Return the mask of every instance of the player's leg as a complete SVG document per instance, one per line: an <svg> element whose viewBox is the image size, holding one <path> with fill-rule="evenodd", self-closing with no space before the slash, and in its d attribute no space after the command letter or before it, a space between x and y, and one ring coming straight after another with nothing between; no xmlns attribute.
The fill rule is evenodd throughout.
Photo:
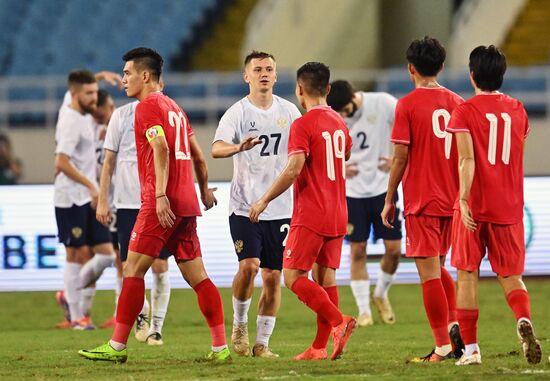
<svg viewBox="0 0 550 381"><path fill-rule="evenodd" d="M402 236L401 227L402 223L399 217L399 210L396 211L396 216L392 223L393 229L387 228L383 223L381 219L381 213L384 207L386 193L381 195L367 199L369 203L369 214L376 239L383 239L385 251L381 261L376 285L373 296L373 301L378 311L382 321L386 324L395 324L395 316L388 295L389 290L395 279L395 275L398 267L401 254L401 240Z"/></svg>
<svg viewBox="0 0 550 381"><path fill-rule="evenodd" d="M252 224L247 217L239 216L233 214L229 217L230 231L234 244L235 252L239 261L239 266L232 283L233 322L231 339L232 347L235 353L244 356L250 355L250 347L248 335L248 312L250 308L254 286L254 280L260 268L260 255L262 242L260 229L257 224Z"/></svg>
<svg viewBox="0 0 550 381"><path fill-rule="evenodd" d="M465 346L464 352L455 365L472 365L481 363L481 353L477 339L477 323L479 315L478 300L478 284L479 270L469 271L458 269L458 276L457 311L458 320L460 327L461 336Z"/></svg>
<svg viewBox="0 0 550 381"><path fill-rule="evenodd" d="M112 317L107 320L100 325L100 328L113 328L116 323L116 308L122 285L122 264L120 256L120 248L118 230L118 224L117 211L113 209L112 214L112 218L111 222L109 226L111 232L112 238L112 242L115 254L114 266L116 270L115 293L115 309Z"/></svg>
<svg viewBox="0 0 550 381"><path fill-rule="evenodd" d="M153 273L153 286L151 290L151 308L152 306L151 323L147 338L147 344L152 345L163 345L162 334L162 330L168 307L170 297L171 287L167 259L170 254L164 251L163 251L160 258L156 259L153 263L152 269Z"/></svg>
<svg viewBox="0 0 550 381"><path fill-rule="evenodd" d="M224 361L232 359L227 344L225 335L224 312L220 294L217 288L209 278L204 267L200 246L196 230L196 217L184 218L170 238L166 246L167 251L173 253L181 273L186 282L193 288L197 295L198 304L202 314L205 318L210 331L212 346L211 351L206 358L215 361Z"/></svg>
<svg viewBox="0 0 550 381"><path fill-rule="evenodd" d="M517 333L522 345L524 355L529 363L536 364L540 362L542 357L540 344L536 337L531 319L530 297L521 275L524 270L525 256L524 229L523 222L511 225L500 225L488 224L487 228L488 234L488 255L493 270L498 276L499 282L503 289L508 304L513 312L517 322Z"/></svg>
<svg viewBox="0 0 550 381"><path fill-rule="evenodd" d="M101 275L106 268L111 266L115 259L115 255L112 243L112 235L108 227L101 224L95 217L95 212L88 203L86 207L87 219L87 239L89 244L92 248L94 255L82 268L80 274L81 288L85 288L96 281Z"/></svg>
<svg viewBox="0 0 550 381"><path fill-rule="evenodd" d="M350 243L350 285L358 310L358 326L368 326L373 324L372 314L370 306L370 282L367 267L367 240L370 234L370 223L368 219L366 207L366 199L352 198L348 197L346 198L348 209L348 225L347 238Z"/></svg>

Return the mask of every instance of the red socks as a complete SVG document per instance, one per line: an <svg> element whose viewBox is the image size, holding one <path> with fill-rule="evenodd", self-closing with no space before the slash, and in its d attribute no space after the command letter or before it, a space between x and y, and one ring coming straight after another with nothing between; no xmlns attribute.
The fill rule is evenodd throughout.
<svg viewBox="0 0 550 381"><path fill-rule="evenodd" d="M527 291L522 289L517 289L510 292L506 295L506 299L511 309L512 309L517 321L521 318L526 318L530 320L531 317L530 312L530 302L529 295Z"/></svg>
<svg viewBox="0 0 550 381"><path fill-rule="evenodd" d="M208 277L193 288L197 295L199 307L207 322L211 335L213 347L218 347L226 345L225 329L224 322L224 313L221 298L218 290Z"/></svg>
<svg viewBox="0 0 550 381"><path fill-rule="evenodd" d="M457 313L461 336L465 345L477 343L477 324L479 313L479 309L457 309Z"/></svg>
<svg viewBox="0 0 550 381"><path fill-rule="evenodd" d="M435 340L436 346L441 346L450 344L450 341L448 331L448 306L444 288L440 279L432 279L422 284L423 295L423 299L426 312L432 331Z"/></svg>
<svg viewBox="0 0 550 381"><path fill-rule="evenodd" d="M441 280L445 293L447 299L448 309L448 323L457 322L456 294L456 290L455 283L452 277L446 268L441 267Z"/></svg>
<svg viewBox="0 0 550 381"><path fill-rule="evenodd" d="M306 277L299 277L292 285L291 290L297 295L299 299L326 321L333 327L334 327L342 323L343 319L342 315L336 306L331 301L326 291L316 283Z"/></svg>
<svg viewBox="0 0 550 381"><path fill-rule="evenodd" d="M317 333L313 343L312 347L316 349L322 349L326 348L330 335L332 328L329 322L325 320L319 315L317 315ZM324 287L324 289L328 295L332 303L338 308L339 302L339 298L337 286L332 286L330 287Z"/></svg>
<svg viewBox="0 0 550 381"><path fill-rule="evenodd" d="M112 340L119 343L126 344L130 333L137 317L143 306L144 300L145 287L143 278L133 277L123 278L122 288L118 303L116 317L116 323L112 337Z"/></svg>

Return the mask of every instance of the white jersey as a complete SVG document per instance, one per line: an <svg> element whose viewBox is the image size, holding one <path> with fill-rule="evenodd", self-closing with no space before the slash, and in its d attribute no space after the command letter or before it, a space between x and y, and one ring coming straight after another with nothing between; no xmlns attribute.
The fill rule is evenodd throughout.
<svg viewBox="0 0 550 381"><path fill-rule="evenodd" d="M56 148L55 153L67 155L74 166L87 178L97 186L96 171L96 150L95 133L92 116L89 114L83 115L70 107L63 106L64 111L59 113L59 118L56 127ZM88 190L85 186L70 179L62 172L56 175L54 183L54 205L57 207L67 208L73 205L80 206L92 201Z"/></svg>
<svg viewBox="0 0 550 381"><path fill-rule="evenodd" d="M112 115L108 127L104 144L104 148L117 153L116 168L116 172L114 180L114 204L117 209L139 209L141 205L140 196L140 187L137 164L137 158L134 128L134 123L135 111L138 101L127 104L116 109Z"/></svg>
<svg viewBox="0 0 550 381"><path fill-rule="evenodd" d="M288 140L291 123L302 115L294 104L273 94L273 103L269 109L263 110L253 105L246 96L229 108L220 120L213 142L220 141L232 144L238 144L249 136L256 136L263 142L250 150L238 153L233 156L233 175L229 207L229 213L247 217L252 203L259 199L272 184L285 167L288 159ZM286 218L290 218L292 213L292 192L290 188L280 196L271 202L261 215L261 220L274 220Z"/></svg>
<svg viewBox="0 0 550 381"><path fill-rule="evenodd" d="M391 157L390 139L397 99L386 93L377 93L359 92L355 95L362 97L362 106L357 110L352 118L345 118L353 143L351 154L348 164L357 166L359 173L355 176L346 180L346 196L354 198L368 198L377 196L386 192L389 178L389 173L383 171L378 168L382 157Z"/></svg>

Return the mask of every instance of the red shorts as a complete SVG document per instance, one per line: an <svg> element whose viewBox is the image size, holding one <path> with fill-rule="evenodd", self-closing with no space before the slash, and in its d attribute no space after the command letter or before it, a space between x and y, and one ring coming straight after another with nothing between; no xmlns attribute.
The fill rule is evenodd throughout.
<svg viewBox="0 0 550 381"><path fill-rule="evenodd" d="M420 214L421 215L408 215L405 217L406 235L406 257L433 257L444 256L448 253L451 243L452 221L452 217L429 216Z"/></svg>
<svg viewBox="0 0 550 381"><path fill-rule="evenodd" d="M199 242L196 230L196 217L182 217L178 216L173 226L168 229L163 228L160 224L155 210L149 209L147 210L140 210L130 238L129 249L131 251L157 258L159 257L161 249L165 248L170 253L174 256L177 261L186 260L191 260L202 256Z"/></svg>
<svg viewBox="0 0 550 381"><path fill-rule="evenodd" d="M303 226L292 226L289 232L287 242L283 254L283 268L292 269L296 269L304 271L310 271L315 263L326 267L335 269L339 268L344 235L336 237L329 237L323 236Z"/></svg>
<svg viewBox="0 0 550 381"><path fill-rule="evenodd" d="M459 270L472 271L478 270L481 262L487 251L492 271L501 276L521 275L524 271L525 255L524 230L523 222L509 225L502 225L485 222L477 222L477 229L473 232L468 231L461 220L460 211L455 211L453 222L453 246L451 258L451 264Z"/></svg>

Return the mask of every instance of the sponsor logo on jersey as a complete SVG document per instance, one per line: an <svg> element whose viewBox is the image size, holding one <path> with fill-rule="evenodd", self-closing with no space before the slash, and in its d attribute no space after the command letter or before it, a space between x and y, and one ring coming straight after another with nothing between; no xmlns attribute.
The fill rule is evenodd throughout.
<svg viewBox="0 0 550 381"><path fill-rule="evenodd" d="M260 131L255 127L256 122L254 121L248 123L250 124L251 128L249 128L248 132L256 131Z"/></svg>
<svg viewBox="0 0 550 381"><path fill-rule="evenodd" d="M244 248L244 242L242 240L238 240L234 242L235 249L238 254L240 254Z"/></svg>
<svg viewBox="0 0 550 381"><path fill-rule="evenodd" d="M82 228L78 227L73 227L71 231L72 236L77 239L81 237L83 232Z"/></svg>
<svg viewBox="0 0 550 381"><path fill-rule="evenodd" d="M137 233L135 232L136 231L132 232L131 236L131 240L134 241L136 238L137 237Z"/></svg>
<svg viewBox="0 0 550 381"><path fill-rule="evenodd" d="M287 250L286 251L286 258L289 259L291 258L292 251L293 250L289 249Z"/></svg>
<svg viewBox="0 0 550 381"><path fill-rule="evenodd" d="M347 227L347 232L346 234L348 235L352 235L354 230L354 225L352 224L348 224Z"/></svg>
<svg viewBox="0 0 550 381"><path fill-rule="evenodd" d="M371 124L376 124L377 120L377 116L375 115L371 115L367 116L367 121Z"/></svg>
<svg viewBox="0 0 550 381"><path fill-rule="evenodd" d="M279 128L284 129L288 127L289 126L289 122L287 118L281 117L276 120L276 123Z"/></svg>

